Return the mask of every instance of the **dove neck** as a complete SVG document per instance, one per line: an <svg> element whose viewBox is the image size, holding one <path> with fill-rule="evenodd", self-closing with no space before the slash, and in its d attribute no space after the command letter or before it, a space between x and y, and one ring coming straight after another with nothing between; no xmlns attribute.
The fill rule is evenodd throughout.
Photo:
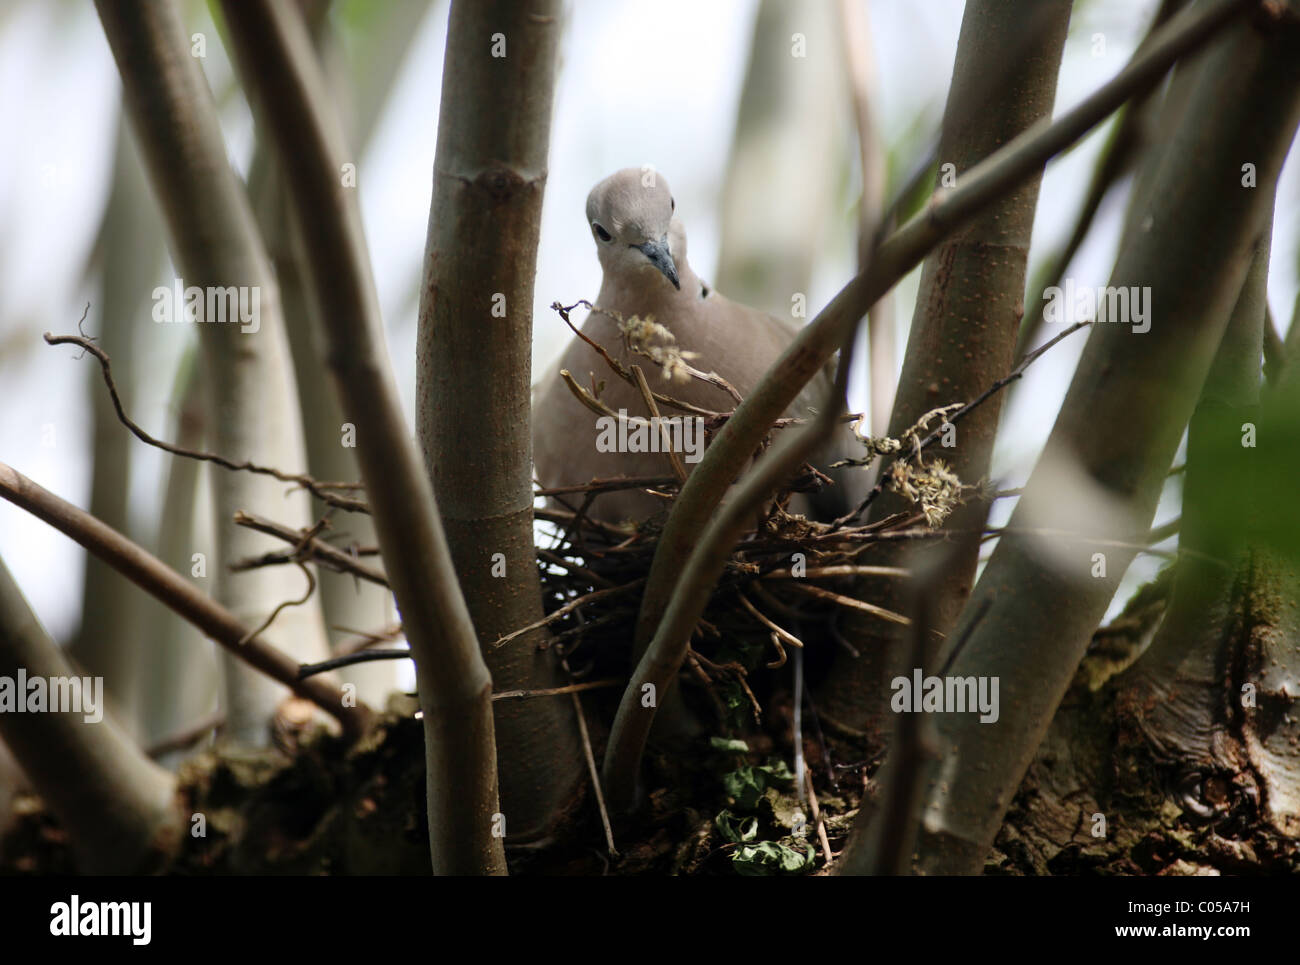
<svg viewBox="0 0 1300 965"><path fill-rule="evenodd" d="M643 318L650 316L672 329L674 319L703 297L704 285L683 258L677 267L681 289L677 289L658 271L654 269L622 275L614 279L606 272L596 303L603 308L616 312L625 319L635 316Z"/></svg>

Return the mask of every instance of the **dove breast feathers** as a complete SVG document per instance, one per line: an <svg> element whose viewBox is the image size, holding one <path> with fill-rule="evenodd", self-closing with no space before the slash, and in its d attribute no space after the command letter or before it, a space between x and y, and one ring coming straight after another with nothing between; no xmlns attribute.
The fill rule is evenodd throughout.
<svg viewBox="0 0 1300 965"><path fill-rule="evenodd" d="M613 411L625 409L629 415L649 416L640 392L617 375L596 351L576 337L537 387L534 429L534 458L538 477L544 487L582 485L594 478L665 475L672 471L664 453L599 452L597 415L580 403L557 373L565 368L584 389L604 382L600 400ZM709 303L708 324L690 326L684 333L669 315L656 315L653 319L672 331L681 351L695 353L689 364L703 372L716 372L745 398L793 339L796 330L775 317L747 309L712 291L703 301ZM630 352L615 320L604 313L592 312L581 329L625 366L640 365L652 390L712 411L729 412L737 406L726 391L693 378L686 382L667 380L653 361ZM632 490L599 495L589 511L594 518L610 522L643 518L664 507L661 499ZM809 407L820 406L829 382L829 374L824 371L797 398L785 415L809 418ZM689 415L660 403L661 416ZM624 307L608 306L626 319L637 313Z"/></svg>
<svg viewBox="0 0 1300 965"><path fill-rule="evenodd" d="M624 169L595 185L587 199L586 214L603 272L601 289L581 331L626 366L640 364L653 391L714 412L731 412L737 404L727 391L695 378L666 380L658 364L631 351L617 321L635 318L665 326L694 369L718 374L745 398L795 338L796 324L733 301L703 285L687 261L686 231L676 215L676 200L663 177L648 177L640 169ZM639 391L617 374L591 346L575 336L558 361L539 382L534 394L533 429L534 466L543 488L583 485L597 478L666 475L672 468L664 452L600 451L601 417L577 400L558 373L566 369L583 388L604 384L598 398L610 410L644 418L651 415ZM663 507L663 500L636 489L598 495L588 511L593 518L611 523L644 519ZM785 414L792 417L809 417L811 409L824 404L833 369L827 367L804 389ZM834 451L852 455L852 442L841 433ZM690 416L662 403L659 414L665 418Z"/></svg>

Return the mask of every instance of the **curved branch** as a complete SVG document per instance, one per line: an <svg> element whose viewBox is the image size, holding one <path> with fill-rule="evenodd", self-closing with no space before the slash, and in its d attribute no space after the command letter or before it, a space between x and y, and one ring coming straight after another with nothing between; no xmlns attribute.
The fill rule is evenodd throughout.
<svg viewBox="0 0 1300 965"><path fill-rule="evenodd" d="M302 19L291 5L261 0L222 3L241 72L259 112L259 122L281 161L303 243L309 280L316 297L326 357L345 415L357 428L358 456L388 580L394 591L416 665L425 732L430 845L435 873L505 873L502 839L493 834L498 812L497 772L489 677L451 558L431 484L403 416L389 358L354 192L342 185L343 137L326 99L326 88Z"/></svg>
<svg viewBox="0 0 1300 965"><path fill-rule="evenodd" d="M261 463L300 466L306 462L301 412L296 395L277 281L243 184L229 159L214 100L198 60L193 56L176 0L97 0L96 8L121 78L123 101L167 227L177 286L183 289L172 316L187 317L188 292L202 292L212 313L197 328L210 411L210 449ZM278 484L245 472L212 476L216 555L224 574L214 593L225 606L242 615L266 612L297 590L294 573L232 574L223 568L228 561L256 553L265 540L225 523L237 509L274 514L297 526L308 525L311 500L305 492L286 500ZM226 737L263 747L271 738L269 725L284 692L234 660L222 654L224 699L228 714ZM291 631L282 637L283 646L299 659L314 660L328 655L328 636L318 599L281 617Z"/></svg>
<svg viewBox="0 0 1300 965"><path fill-rule="evenodd" d="M53 690L56 680L76 681L78 687L66 693L69 704L50 705L40 713L0 713L0 735L68 835L82 869L94 873L140 873L158 856L158 849L180 838L182 817L173 808L176 778L148 759L109 717L103 717L103 688L87 696L88 678L78 678L29 607L5 565L0 560L0 674L7 678L22 672L30 682L42 678L51 689L50 701L56 700ZM28 699L27 687L20 685L19 702Z"/></svg>
<svg viewBox="0 0 1300 965"><path fill-rule="evenodd" d="M46 343L52 346L72 344L93 355L99 363L118 420L134 435L146 444L174 455L212 463L232 471L245 471L300 485L327 504L345 510L368 513L369 509L365 501L337 496L332 490L343 488L359 488L355 483L320 483L308 475L290 473L271 467L259 465L247 460L235 461L216 453L190 449L158 439L147 432L127 415L111 372L111 361L109 355L85 336L57 335L48 332L43 335Z"/></svg>
<svg viewBox="0 0 1300 965"><path fill-rule="evenodd" d="M247 639L251 630L230 612L156 557L86 512L50 492L7 465L0 463L0 495L73 539L98 558L106 562L246 663L311 701L336 718L351 737L363 733L371 715L366 706L345 707L344 694L337 686L324 680L298 681L298 662L284 652L258 638Z"/></svg>

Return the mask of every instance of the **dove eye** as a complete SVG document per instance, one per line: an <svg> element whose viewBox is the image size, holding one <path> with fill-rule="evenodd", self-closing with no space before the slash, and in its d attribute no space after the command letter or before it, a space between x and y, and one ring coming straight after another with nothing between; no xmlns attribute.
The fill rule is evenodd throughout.
<svg viewBox="0 0 1300 965"><path fill-rule="evenodd" d="M593 231L601 242L610 242L612 237L599 223L593 222L592 225Z"/></svg>
<svg viewBox="0 0 1300 965"><path fill-rule="evenodd" d="M675 212L675 198L670 198L670 206L671 204L670 210Z"/></svg>

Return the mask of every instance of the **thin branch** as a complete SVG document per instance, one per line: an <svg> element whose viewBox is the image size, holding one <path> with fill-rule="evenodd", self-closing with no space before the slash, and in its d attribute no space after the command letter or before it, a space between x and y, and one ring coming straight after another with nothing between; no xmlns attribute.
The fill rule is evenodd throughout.
<svg viewBox="0 0 1300 965"><path fill-rule="evenodd" d="M614 543L627 540L635 535L613 525L601 522L572 511L543 508L534 508L534 518L569 526L580 525L597 533ZM602 548L602 552L609 552L610 550Z"/></svg>
<svg viewBox="0 0 1300 965"><path fill-rule="evenodd" d="M300 665L298 669L298 679L304 679L339 668L363 663L394 659L412 659L413 655L409 649L395 649L391 650L363 650L330 658L316 663Z"/></svg>
<svg viewBox="0 0 1300 965"><path fill-rule="evenodd" d="M361 651L381 642L390 642L401 637L403 633L402 623L398 622L389 626L378 632L358 633L345 627L333 627L333 629L356 633L352 640L347 640L335 646L335 654L340 656Z"/></svg>
<svg viewBox="0 0 1300 965"><path fill-rule="evenodd" d="M643 585L645 581L644 578L622 585L594 591L571 601L539 620L504 635L491 644L492 648L499 648L525 634L549 625L557 621L582 606L614 596L622 595Z"/></svg>
<svg viewBox="0 0 1300 965"><path fill-rule="evenodd" d="M905 568L886 566L862 565L833 565L835 566L809 567L800 576L795 576L791 570L773 570L763 575L762 579L775 579L780 580L824 578L843 576L890 576L907 578L912 575L911 571Z"/></svg>
<svg viewBox="0 0 1300 965"><path fill-rule="evenodd" d="M614 841L611 823L606 806L589 734L580 698L573 692L571 698L578 725L585 758L592 784L606 840L608 852L611 858L618 858L618 852Z"/></svg>
<svg viewBox="0 0 1300 965"><path fill-rule="evenodd" d="M234 523L294 544L296 548L291 552L276 552L265 554L253 560L237 561L231 564L231 570L240 571L276 563L296 562L303 560L315 561L337 572L351 574L380 586L388 587L387 578L383 572L363 564L350 554L320 539L313 533L292 528L263 517L240 511L234 517Z"/></svg>
<svg viewBox="0 0 1300 965"><path fill-rule="evenodd" d="M827 869L831 866L834 856L830 845L825 823L822 816L813 782L809 780L807 786L807 790L810 807L824 857L824 862Z"/></svg>
<svg viewBox="0 0 1300 965"><path fill-rule="evenodd" d="M153 760L172 752L187 750L211 733L219 729L225 723L225 713L215 712L188 726L181 731L159 740L148 747L145 753Z"/></svg>
<svg viewBox="0 0 1300 965"><path fill-rule="evenodd" d="M545 497L581 493L591 493L598 494L636 488L657 488L674 484L678 481L673 475L661 475L663 476L618 477L605 479L595 478L588 483L557 487L535 489L534 496Z"/></svg>
<svg viewBox="0 0 1300 965"><path fill-rule="evenodd" d="M358 488L360 483L318 482L308 475L288 473L273 467L263 466L247 461L235 461L216 453L189 449L158 439L147 432L127 416L111 373L111 362L108 355L87 337L68 335L57 336L47 331L43 337L49 345L73 344L94 356L99 363L117 417L129 431L146 444L172 454L201 461L210 462L232 471L243 471L272 477L280 481L295 484L307 490L328 505L349 511L370 513L366 501L337 495L329 490L344 488Z"/></svg>
<svg viewBox="0 0 1300 965"><path fill-rule="evenodd" d="M538 548L537 553L538 557L548 563L562 568L568 572L585 580L597 587L606 588L616 585L611 580L588 568L579 565L555 552L542 548Z"/></svg>
<svg viewBox="0 0 1300 965"><path fill-rule="evenodd" d="M945 420L947 424L955 424L1006 386L1022 378L1027 367L1069 335L1093 324L1091 320L1075 323L1024 357L1008 375L997 380L974 400L965 404ZM860 517L884 490L891 478L885 465L880 474L880 479L857 508L833 524L836 528ZM900 461L907 462L919 456L921 452L940 439L947 429L942 425L890 462Z"/></svg>
<svg viewBox="0 0 1300 965"><path fill-rule="evenodd" d="M281 612L288 608L304 605L311 599L316 589L316 581L314 576L308 568L300 562L295 563L307 579L307 587L301 597L280 602L259 626L249 630L244 639L239 640L240 647L257 637L272 625Z"/></svg>
<svg viewBox="0 0 1300 965"><path fill-rule="evenodd" d="M911 621L905 616L867 602L806 583L795 582L791 584L791 588L810 596L829 601L843 607L862 611L900 625L909 625Z"/></svg>
<svg viewBox="0 0 1300 965"><path fill-rule="evenodd" d="M677 452L673 450L668 428L660 420L661 416L656 401L643 372L642 368L638 365L632 365L632 371L635 377L636 386L640 391L651 415L653 425L658 425L663 443L663 449L669 461L674 474L678 482L684 482L687 474L684 466Z"/></svg>
<svg viewBox="0 0 1300 965"><path fill-rule="evenodd" d="M1149 545L1153 545L1163 541L1178 533L1181 527L1182 520L1181 517L1176 517L1168 521L1152 528L1147 535L1146 541Z"/></svg>
<svg viewBox="0 0 1300 965"><path fill-rule="evenodd" d="M123 535L0 462L0 495L68 536L204 632L210 638L258 670L314 703L338 720L345 732L354 737L364 732L372 714L366 706L347 707L340 687L324 679L298 680L298 662L260 638L249 639L249 629L235 615L192 586L189 581Z"/></svg>
<svg viewBox="0 0 1300 965"><path fill-rule="evenodd" d="M1086 545L1131 550L1141 553L1173 559L1180 554L1192 555L1220 566L1229 567L1229 562L1195 552L1185 547L1178 552L1153 549L1152 544L1161 540L1151 539L1152 535L1159 536L1158 530L1147 533L1135 541L1097 538L1081 532L1041 527L1008 527L986 527L981 535L983 541L1010 535L1030 535L1052 540L1076 540Z"/></svg>
<svg viewBox="0 0 1300 965"><path fill-rule="evenodd" d="M571 305L565 306L557 301L550 306L556 311L578 338L584 342L600 355L617 375L635 388L635 378L630 370L610 354L605 348L581 331L570 319L570 314L575 307L584 306L590 311L603 313L618 322L623 322L622 317L616 313L601 309L583 298ZM725 417L726 413L705 409L667 395L655 392L654 397L660 403L710 419L719 419Z"/></svg>
<svg viewBox="0 0 1300 965"><path fill-rule="evenodd" d="M592 681L588 681L550 688L542 688L530 690L516 690L496 692L492 696L492 700L523 699L570 694L574 695L588 690L605 689L626 685L626 680L621 678L608 678Z"/></svg>
<svg viewBox="0 0 1300 965"><path fill-rule="evenodd" d="M738 598L744 608L762 624L782 641L801 650L804 648L804 644L798 637L781 627L756 608L757 607L742 594L738 594Z"/></svg>

